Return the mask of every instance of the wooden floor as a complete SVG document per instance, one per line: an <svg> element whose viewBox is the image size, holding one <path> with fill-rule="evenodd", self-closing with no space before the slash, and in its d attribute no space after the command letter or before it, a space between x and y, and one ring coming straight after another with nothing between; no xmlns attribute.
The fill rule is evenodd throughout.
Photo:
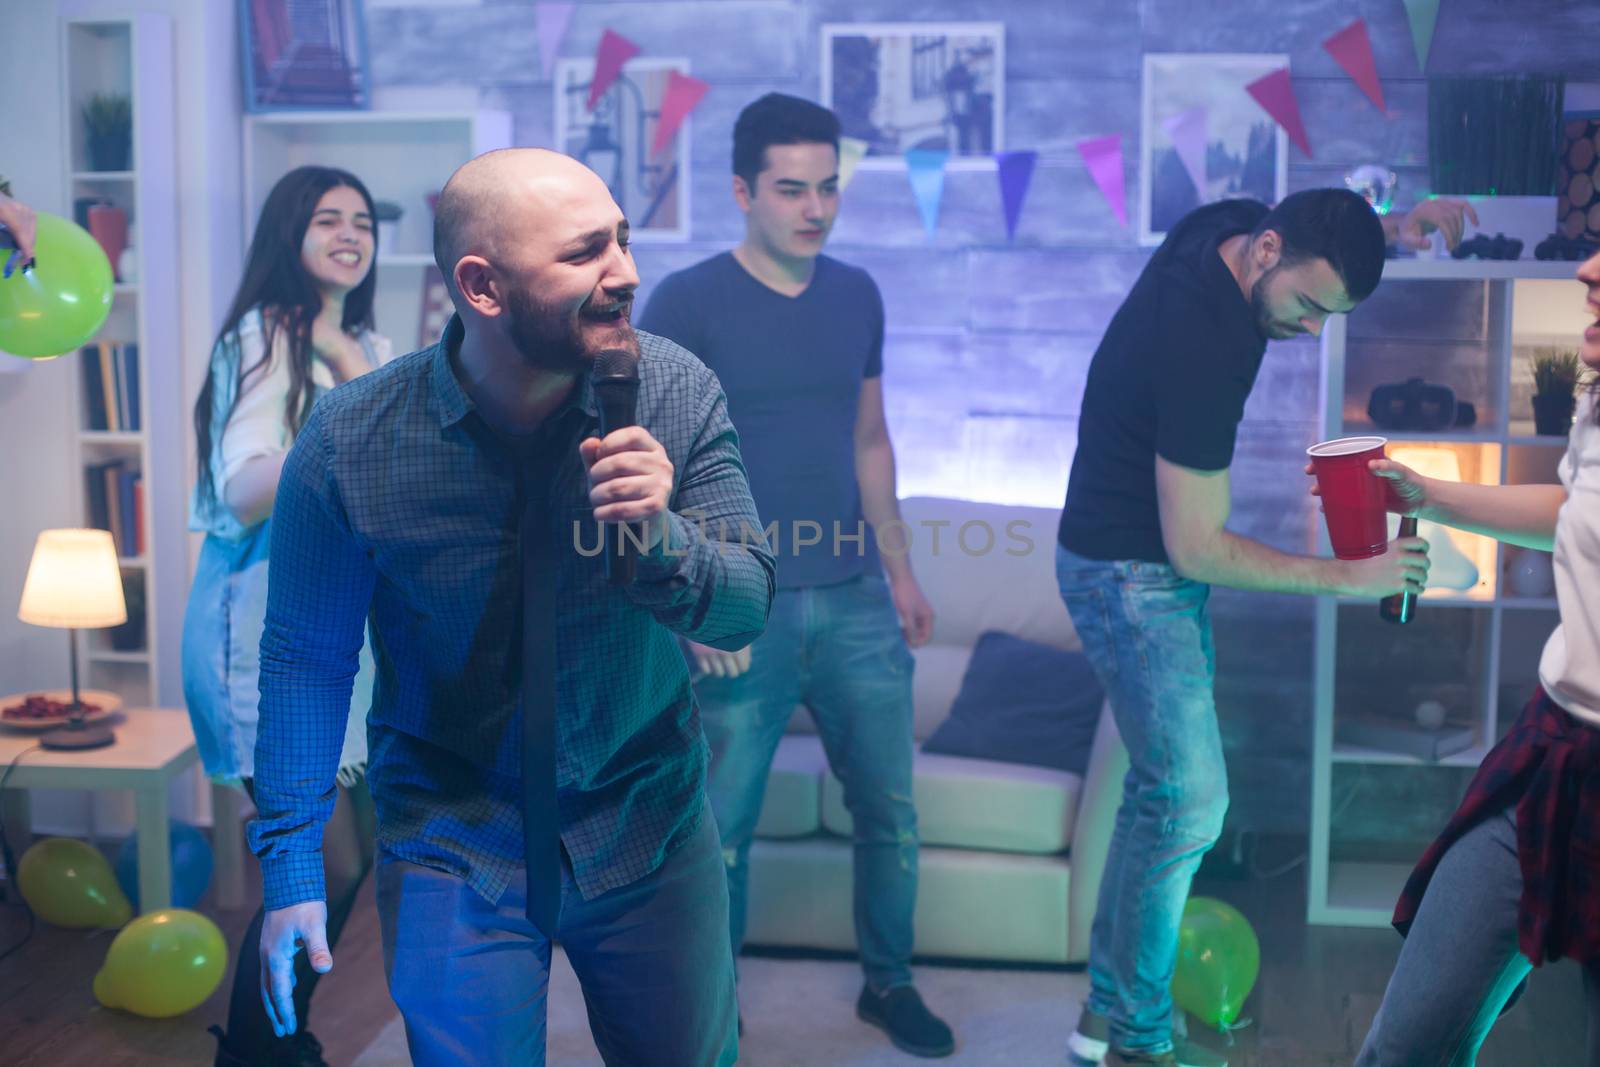
<svg viewBox="0 0 1600 1067"><path fill-rule="evenodd" d="M1255 1024L1235 1034L1230 1054L1233 1067L1348 1067L1374 1014L1400 944L1392 931L1305 927L1303 874L1299 870L1275 879L1246 882L1211 881L1197 884L1196 892L1225 898L1249 916L1262 942L1262 975L1245 1011ZM225 1020L227 982L201 1009L181 1018L151 1021L99 1008L89 988L112 934L60 931L41 925L28 944L0 965L0 1063L10 1067L146 1067L211 1063L215 1045L205 1026ZM311 1022L331 1065L345 1067L357 1057L394 1013L384 987L376 910L367 888L335 953L336 968L319 989ZM1580 1064L1584 1027L1579 972L1568 963L1536 971L1528 994L1498 1025L1478 1062L1485 1067L1569 1067ZM219 913L202 903L201 909L217 918L231 946L251 918L251 909ZM13 943L23 930L18 908L0 907L0 949ZM1219 1036L1195 1029L1194 1038L1221 1048ZM1070 1026L1070 1018L1040 1019L1040 1025L1062 1027ZM252 868L246 883L258 884Z"/></svg>

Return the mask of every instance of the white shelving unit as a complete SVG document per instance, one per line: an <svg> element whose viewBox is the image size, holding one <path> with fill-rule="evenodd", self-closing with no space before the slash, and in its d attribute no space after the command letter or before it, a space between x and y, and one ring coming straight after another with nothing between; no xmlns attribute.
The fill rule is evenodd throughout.
<svg viewBox="0 0 1600 1067"><path fill-rule="evenodd" d="M1383 842L1341 839L1340 814L1359 797L1367 776L1450 775L1450 780L1421 783L1422 793L1450 799L1427 812L1397 812L1441 830L1460 794L1455 781L1474 769L1515 718L1536 677L1538 650L1556 622L1554 597L1516 597L1504 592L1507 569L1519 550L1455 531L1446 536L1478 568L1478 582L1467 590L1431 589L1421 598L1416 619L1403 630L1378 619L1375 602L1342 597L1318 597L1315 609L1313 783L1308 922L1322 925L1385 926L1421 848L1397 850ZM1553 481L1566 438L1536 435L1532 422L1527 365L1518 352L1536 344L1575 344L1582 326L1583 289L1573 278L1576 263L1418 259L1390 261L1380 291L1390 308L1330 318L1322 337L1321 438L1374 433L1390 439L1389 454L1408 448L1419 460L1457 465L1461 479L1491 484ZM1476 737L1470 748L1435 761L1338 741L1339 717L1356 712L1406 720L1429 694L1444 694L1451 724L1471 727ZM1478 409L1474 426L1437 433L1394 433L1372 426L1364 407L1373 384L1417 378L1452 386ZM1454 282L1455 307L1481 307L1481 316L1459 337L1424 335L1430 287ZM1463 286L1481 286L1481 304L1462 300ZM1318 521L1320 550L1329 555L1325 526Z"/></svg>
<svg viewBox="0 0 1600 1067"><path fill-rule="evenodd" d="M244 143L244 235L247 246L264 202L275 181L297 166L316 164L347 169L366 184L375 201L391 201L403 209L393 246L380 241L374 313L378 331L392 339L397 355L438 339L421 329L423 287L432 266L432 211L427 198L440 190L456 168L477 154L511 145L511 117L504 111L481 110L470 112L349 111L277 112L246 116Z"/></svg>
<svg viewBox="0 0 1600 1067"><path fill-rule="evenodd" d="M168 15L143 13L119 19L66 18L61 22L62 90L65 102L68 204L91 198L119 206L127 215L136 271L115 285L112 311L94 342L138 344L139 413L137 430L90 430L81 368L75 368L74 453L85 524L89 523L87 468L112 460L123 460L142 477L142 551L120 559L132 618L142 590L144 634L132 648L114 647L111 630L83 631L79 636L85 686L119 692L127 706L182 706L180 635L188 568L185 559L186 491L184 435L189 424L182 386L178 278L178 226L175 135L174 30ZM92 171L81 114L83 106L96 92L128 95L132 112L131 170ZM89 358L80 353L65 357L79 363Z"/></svg>

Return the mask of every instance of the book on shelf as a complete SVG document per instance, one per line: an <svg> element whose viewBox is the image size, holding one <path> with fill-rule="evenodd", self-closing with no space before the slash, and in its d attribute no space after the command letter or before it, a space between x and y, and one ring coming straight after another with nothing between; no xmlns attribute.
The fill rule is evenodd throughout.
<svg viewBox="0 0 1600 1067"><path fill-rule="evenodd" d="M1476 741L1476 732L1473 727L1450 723L1433 728L1399 718L1368 713L1364 714L1340 714L1335 717L1335 739L1340 743L1402 755L1408 755L1427 762L1435 762L1471 748Z"/></svg>
<svg viewBox="0 0 1600 1067"><path fill-rule="evenodd" d="M84 428L91 431L120 432L139 432L141 428L138 345L131 342L119 344L97 342L82 349L82 359L84 394Z"/></svg>
<svg viewBox="0 0 1600 1067"><path fill-rule="evenodd" d="M144 542L144 493L141 473L125 458L85 467L87 502L87 526L111 531L119 555L126 557L142 555Z"/></svg>

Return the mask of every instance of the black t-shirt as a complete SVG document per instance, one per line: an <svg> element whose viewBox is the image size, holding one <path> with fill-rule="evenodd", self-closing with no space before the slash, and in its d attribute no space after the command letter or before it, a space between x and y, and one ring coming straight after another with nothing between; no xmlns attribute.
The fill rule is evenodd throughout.
<svg viewBox="0 0 1600 1067"><path fill-rule="evenodd" d="M1057 540L1069 551L1089 559L1167 561L1160 523L1155 476L1155 455L1196 470L1222 470L1231 464L1238 425L1267 344L1250 305L1216 249L1228 237L1253 230L1269 209L1254 200L1235 199L1204 206L1184 217L1168 235L1113 318L1092 360L1080 414L1079 437Z"/></svg>

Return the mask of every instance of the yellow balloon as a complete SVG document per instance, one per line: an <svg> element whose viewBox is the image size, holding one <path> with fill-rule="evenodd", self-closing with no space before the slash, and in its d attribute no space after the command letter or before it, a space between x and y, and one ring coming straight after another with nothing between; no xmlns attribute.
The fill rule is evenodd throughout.
<svg viewBox="0 0 1600 1067"><path fill-rule="evenodd" d="M96 334L110 312L113 293L112 267L98 242L84 229L59 216L41 212L38 216L33 268L28 271L14 270L10 278L0 279L0 350L19 356L48 359L77 349ZM0 252L0 264L10 254L8 249Z"/></svg>
<svg viewBox="0 0 1600 1067"><path fill-rule="evenodd" d="M56 837L38 840L23 855L18 863L17 878L19 889L33 912L43 921L65 928L119 927L128 922L132 912L130 903L120 888L110 865L96 848L80 840Z"/></svg>
<svg viewBox="0 0 1600 1067"><path fill-rule="evenodd" d="M221 932L208 917L187 909L165 909L140 916L125 926L110 944L104 965L93 981L94 996L105 1007L119 1009L150 1018L164 1018L186 1013L203 1003L219 986L227 967L227 948Z"/></svg>

